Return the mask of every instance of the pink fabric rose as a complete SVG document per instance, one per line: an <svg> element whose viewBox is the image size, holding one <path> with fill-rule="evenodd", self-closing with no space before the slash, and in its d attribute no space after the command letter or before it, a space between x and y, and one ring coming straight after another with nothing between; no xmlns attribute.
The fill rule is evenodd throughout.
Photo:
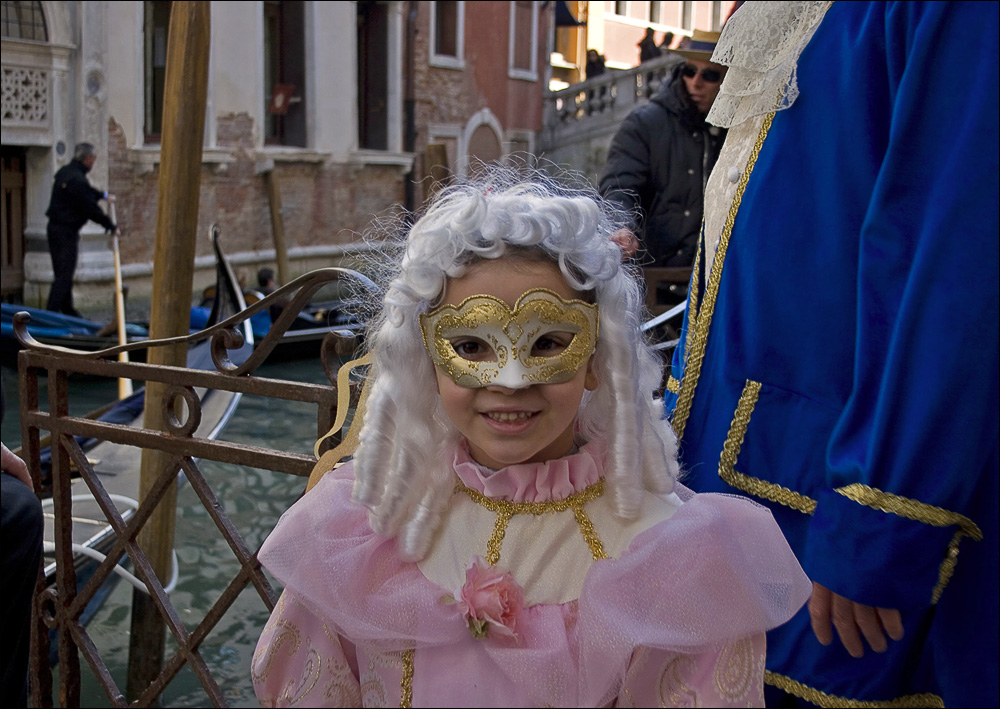
<svg viewBox="0 0 1000 709"><path fill-rule="evenodd" d="M487 563L484 558L476 556L470 562L466 571L466 582L455 595L459 609L468 620L469 628L475 638L486 638L491 629L495 637L504 637L519 640L517 629L518 618L524 604L523 590L509 573L501 571Z"/></svg>

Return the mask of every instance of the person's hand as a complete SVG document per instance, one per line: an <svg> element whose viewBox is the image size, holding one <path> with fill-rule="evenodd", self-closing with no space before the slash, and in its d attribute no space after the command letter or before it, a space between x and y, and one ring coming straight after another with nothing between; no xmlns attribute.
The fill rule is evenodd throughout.
<svg viewBox="0 0 1000 709"><path fill-rule="evenodd" d="M836 629L843 646L852 657L861 658L864 654L862 635L875 652L885 652L888 647L886 635L893 640L901 640L904 632L899 610L864 605L850 600L833 592L821 584L814 582L812 594L808 605L812 628L819 642L824 645L829 645L833 642L832 627Z"/></svg>
<svg viewBox="0 0 1000 709"><path fill-rule="evenodd" d="M0 469L25 483L29 488L33 490L34 486L26 465L23 460L8 449L4 444L0 443L2 447L2 459L0 459Z"/></svg>
<svg viewBox="0 0 1000 709"><path fill-rule="evenodd" d="M631 257L639 248L639 243L637 238L633 232L627 228L622 228L611 234L611 240L621 248L623 253L623 258Z"/></svg>
<svg viewBox="0 0 1000 709"><path fill-rule="evenodd" d="M115 202L117 197L113 194L108 193L106 197L106 201L111 202Z"/></svg>

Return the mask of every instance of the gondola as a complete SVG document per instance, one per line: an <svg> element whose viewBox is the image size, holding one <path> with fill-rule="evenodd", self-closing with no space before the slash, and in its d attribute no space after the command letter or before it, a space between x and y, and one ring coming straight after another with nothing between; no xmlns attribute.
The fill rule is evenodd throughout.
<svg viewBox="0 0 1000 709"><path fill-rule="evenodd" d="M20 305L1 303L0 308L0 349L4 366L16 367L16 355L21 346L13 332L13 316L19 312L27 312L31 317L29 332L34 339L44 344L54 345L92 352L118 345L118 336L111 325L87 319ZM129 342L140 341L148 338L148 326L138 323L126 323L126 334Z"/></svg>
<svg viewBox="0 0 1000 709"><path fill-rule="evenodd" d="M131 519L138 505L141 448L77 437L78 442L125 521ZM74 479L73 510L73 557L79 583L84 584L116 541L116 535L85 485ZM201 422L193 437L212 440L218 437L235 411L241 394L227 391L196 389L201 409ZM216 257L217 291L224 296L217 300L205 326L210 326L245 309L246 305L232 269L222 251L213 227L213 243ZM56 561L54 557L54 517L51 504L50 449L44 447L40 456L42 479L43 511L45 515L44 550L44 574L48 586L55 582ZM101 421L140 426L143 418L144 392L143 388L87 416ZM214 367L210 350L211 342L207 339L196 343L189 350L186 367L193 369L210 369ZM245 321L240 325L245 342L242 348L228 352L230 359L238 364L252 353L254 338L250 324ZM84 622L95 612L110 591L112 584L104 584L108 588L95 596L83 617ZM142 589L146 587L120 565L115 567L115 573Z"/></svg>
<svg viewBox="0 0 1000 709"><path fill-rule="evenodd" d="M311 301L302 308L284 331L267 358L268 362L318 357L323 338L332 331L359 335L365 326L354 315L352 301L339 299ZM281 305L273 305L252 315L249 320L254 336L255 346L264 340L281 310ZM206 326L214 300L215 288L205 288L202 301L199 306L192 307L191 326L199 329ZM243 294L248 306L264 299L265 295L256 290L245 290Z"/></svg>
<svg viewBox="0 0 1000 709"><path fill-rule="evenodd" d="M31 318L28 330L34 339L42 343L93 352L119 345L117 334L112 326L104 323L25 306L2 303L0 307L0 348L3 366L16 367L16 355L21 346L13 332L13 316L19 312L28 312ZM332 330L358 332L363 329L350 312L350 301L334 299L311 302L301 309L269 354L268 361L298 359L318 356L322 339ZM210 320L217 286L209 286L203 293L202 301L191 309L190 326L192 333L214 324ZM255 313L249 320L255 343L260 343L271 329L273 308ZM148 327L145 323L126 323L127 342L141 341L148 338ZM243 292L246 305L251 305L264 297L259 291L247 290ZM134 350L133 359L144 361L145 350Z"/></svg>

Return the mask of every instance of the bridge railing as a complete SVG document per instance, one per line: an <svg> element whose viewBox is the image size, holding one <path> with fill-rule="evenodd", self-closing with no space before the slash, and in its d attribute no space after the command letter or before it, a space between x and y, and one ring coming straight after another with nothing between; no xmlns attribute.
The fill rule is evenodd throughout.
<svg viewBox="0 0 1000 709"><path fill-rule="evenodd" d="M668 77L673 66L684 60L677 55L665 55L628 70L608 70L603 74L557 91L546 91L544 98L543 127L540 138L540 148L544 151L554 151L565 144L576 142L582 137L603 132L611 132L634 107L649 100Z"/></svg>

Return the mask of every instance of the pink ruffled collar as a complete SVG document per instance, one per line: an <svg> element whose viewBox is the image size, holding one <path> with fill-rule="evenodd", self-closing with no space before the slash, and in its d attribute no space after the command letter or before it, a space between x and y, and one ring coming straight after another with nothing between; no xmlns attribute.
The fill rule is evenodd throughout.
<svg viewBox="0 0 1000 709"><path fill-rule="evenodd" d="M454 468L459 478L464 485L490 498L519 502L539 502L563 499L586 488L602 478L606 448L602 441L594 441L586 444L575 453L550 461L512 465L495 471L485 468L471 459L467 445L464 441L454 452Z"/></svg>

